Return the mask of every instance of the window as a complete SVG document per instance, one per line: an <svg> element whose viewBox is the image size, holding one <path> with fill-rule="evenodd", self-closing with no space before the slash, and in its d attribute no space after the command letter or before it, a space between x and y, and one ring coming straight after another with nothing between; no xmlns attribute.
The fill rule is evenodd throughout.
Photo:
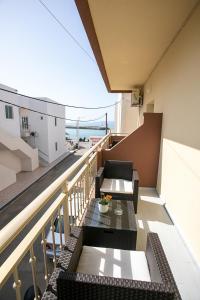
<svg viewBox="0 0 200 300"><path fill-rule="evenodd" d="M13 111L13 107L9 105L5 105L5 111L6 119L13 119L14 118Z"/></svg>
<svg viewBox="0 0 200 300"><path fill-rule="evenodd" d="M57 118L55 116L55 126L57 126Z"/></svg>
<svg viewBox="0 0 200 300"><path fill-rule="evenodd" d="M28 123L28 117L22 117L22 129L27 130L28 130L28 126L29 128Z"/></svg>
<svg viewBox="0 0 200 300"><path fill-rule="evenodd" d="M55 148L56 152L58 149L58 144L59 143L55 142Z"/></svg>

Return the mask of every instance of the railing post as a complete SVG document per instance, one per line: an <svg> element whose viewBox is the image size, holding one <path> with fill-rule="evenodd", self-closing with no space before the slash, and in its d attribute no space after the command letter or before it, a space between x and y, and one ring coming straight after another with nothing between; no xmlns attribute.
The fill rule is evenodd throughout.
<svg viewBox="0 0 200 300"><path fill-rule="evenodd" d="M21 300L21 281L19 280L19 276L17 267L16 267L13 274L14 278L14 282L13 287L16 291L16 298L17 300Z"/></svg>
<svg viewBox="0 0 200 300"><path fill-rule="evenodd" d="M96 153L95 162L95 176L96 176L98 169L98 152Z"/></svg>
<svg viewBox="0 0 200 300"><path fill-rule="evenodd" d="M89 199L89 191L90 187L89 172L89 166L90 168L89 164L89 160L87 157L86 163L87 167L85 173L85 196L86 204Z"/></svg>
<svg viewBox="0 0 200 300"><path fill-rule="evenodd" d="M44 266L44 272L45 276L44 276L46 283L46 287L48 284L48 271L47 260L46 247L46 243L45 232L43 229L42 234L42 239L41 243L43 250Z"/></svg>
<svg viewBox="0 0 200 300"><path fill-rule="evenodd" d="M54 221L52 217L51 221L51 225L50 227L52 238L52 240L53 244L52 242L53 248L53 258L54 268L56 268L56 251L55 236L55 230Z"/></svg>
<svg viewBox="0 0 200 300"><path fill-rule="evenodd" d="M36 263L36 258L34 254L33 244L30 249L30 257L29 261L31 265L32 273L33 282L35 297L34 299L40 299L40 296L38 292L37 281Z"/></svg>
<svg viewBox="0 0 200 300"><path fill-rule="evenodd" d="M66 183L63 187L62 189L65 194L65 198L63 204L63 212L64 226L64 230L65 244L70 233L69 215L68 206L68 184L66 181Z"/></svg>

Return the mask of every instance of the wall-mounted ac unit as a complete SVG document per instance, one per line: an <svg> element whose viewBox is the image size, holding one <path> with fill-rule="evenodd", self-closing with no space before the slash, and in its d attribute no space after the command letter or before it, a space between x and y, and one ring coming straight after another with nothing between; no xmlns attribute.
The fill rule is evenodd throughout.
<svg viewBox="0 0 200 300"><path fill-rule="evenodd" d="M132 90L131 97L131 106L136 106L136 107L144 105L143 104L143 97L142 90L139 88L135 88Z"/></svg>

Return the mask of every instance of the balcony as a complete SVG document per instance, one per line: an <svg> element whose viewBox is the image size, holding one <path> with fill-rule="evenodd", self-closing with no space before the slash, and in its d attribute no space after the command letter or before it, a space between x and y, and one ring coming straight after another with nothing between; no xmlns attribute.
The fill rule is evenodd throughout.
<svg viewBox="0 0 200 300"><path fill-rule="evenodd" d="M141 153L132 157L132 153L130 145L134 145L137 141L138 146L142 149L141 138L151 131L148 127L152 127L152 131L155 137L148 140L149 145L143 145L147 149L151 148L151 144L154 144L154 154L157 153L157 156L149 156L150 161L159 159L159 148L160 130L154 131L155 122L158 129L158 121L161 129L161 122L162 116L153 116L150 114L145 116L144 125L130 135L126 136L119 134L109 134L103 138L85 154L69 169L65 172L9 223L3 228L0 234L1 267L0 274L0 283L2 296L2 300L7 299L22 299L25 292L31 285L39 287L42 293L48 285L52 272L57 266L58 258L57 253L64 249L65 242L76 227L81 225L90 202L94 195L94 179L98 169L104 162L107 158L131 160L137 161L140 172L140 176L145 183L146 178L146 170L141 167L139 163L142 158ZM183 270L185 268L195 270L195 265L176 228L166 212L164 204L159 197L154 187L152 187L155 174L151 178L146 181L148 186L144 187L140 187L139 193L138 212L136 216L137 228L137 238L136 251L145 251L147 240L147 235L149 231L158 233L171 269L173 273L180 292L184 299L187 290L192 288L195 295L197 285L199 277L198 273L193 272L193 276L189 277ZM61 242L59 248L56 243L55 234L59 235ZM64 234L62 234L62 229L59 221L62 217L64 221ZM158 171L155 162L151 164L154 172ZM50 249L52 260L49 260L47 254ZM111 149L109 148L113 141L117 142ZM51 236L51 248L47 236L47 235ZM125 152L124 147L128 145L129 151ZM56 217L58 221L57 230L55 222ZM180 248L178 252L175 251L176 247Z"/></svg>
<svg viewBox="0 0 200 300"><path fill-rule="evenodd" d="M174 225L169 228L177 228L184 243L177 243L173 250L174 261L181 259L175 254L179 251L182 258L178 270L174 269L183 299L199 299L199 294L196 288L197 283L200 279L200 241L197 230L200 226L199 210L200 184L200 147L198 130L200 106L198 85L200 74L196 67L200 61L200 42L199 38L200 18L200 6L198 1L186 1L182 3L175 1L162 3L158 1L151 2L141 1L137 2L129 0L125 1L110 1L109 5L104 1L84 1L76 0L77 8L104 81L108 91L122 93L119 108L116 113L119 131L130 132L142 124L146 112L163 114L163 122L161 130L160 151L155 143L148 144L150 135L145 135L144 126L137 129L132 136L122 139L109 150L103 151L101 157L102 163L107 159L129 159L133 161L140 174L140 185L144 187L155 187L164 204L164 209L173 221ZM133 107L127 100L123 93L130 94L136 88L140 88L143 94L143 103L137 107ZM182 249L185 249L185 244L190 255L182 255ZM192 258L194 262L193 267L184 263ZM151 218L155 225L160 217ZM174 245L178 239L167 241ZM171 234L166 230L165 240ZM146 223L141 216L143 227ZM184 276L188 277L189 286ZM178 276L182 277L182 282ZM151 210L149 206L149 214Z"/></svg>
<svg viewBox="0 0 200 300"><path fill-rule="evenodd" d="M56 180L10 222L0 231L0 241L1 263L0 276L1 298L6 299L23 299L23 295L26 289L32 284L41 283L41 289L44 291L51 273L56 266L55 223L54 225L55 218L61 218L63 214L64 226L64 234L63 238L59 227L61 240L60 251L64 246L64 242L68 237L72 228L81 224L87 206L94 193L94 179L96 174L98 161L98 154L101 149L108 148L110 135L104 137ZM52 235L52 242L53 263L49 262L46 253L48 245L47 246L46 235L50 228ZM68 178L72 178L70 182Z"/></svg>
<svg viewBox="0 0 200 300"><path fill-rule="evenodd" d="M145 251L147 236L149 230L158 233L181 296L185 300L199 300L200 264L200 241L198 231L200 224L199 212L200 206L200 162L199 115L200 111L199 92L200 64L200 6L197 0L175 1L109 1L75 0L76 4L87 35L106 86L109 92L124 93L130 94L134 88L140 88L143 93L143 106L133 107L126 105L121 101L124 111L119 113L121 121L128 120L124 128L128 128L129 135L120 133L107 135L75 164L54 182L6 226L0 232L0 248L2 265L0 272L0 282L2 299L22 299L25 292L30 285L34 286L37 299L37 286L44 292L57 265L57 253L64 248L65 241L77 226L81 225L91 200L94 196L94 180L97 170L107 159L126 160L132 161L139 174L140 181L138 211L136 217L138 235L137 239L136 250ZM64 218L64 237L59 226L57 234L60 235L60 248L56 248L55 235L56 219ZM49 261L47 257L47 250L51 252L53 260ZM51 237L51 247L48 242L47 235ZM136 127L136 115L138 123Z"/></svg>

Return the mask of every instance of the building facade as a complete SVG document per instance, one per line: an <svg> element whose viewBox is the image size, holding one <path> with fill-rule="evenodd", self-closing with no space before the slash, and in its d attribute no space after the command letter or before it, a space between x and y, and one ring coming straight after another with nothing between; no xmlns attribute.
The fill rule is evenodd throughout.
<svg viewBox="0 0 200 300"><path fill-rule="evenodd" d="M20 110L21 128L21 134L23 134L25 139L33 148L37 148L38 150L39 157L49 163L54 161L66 152L65 141L65 108L56 104L56 102L50 99L46 98L39 98L43 101L35 101L37 100L28 99L29 103L29 108L35 111L42 112L38 113L27 110ZM28 124L25 130L22 127L24 117ZM27 106L27 101L26 97L23 101L26 108ZM47 101L55 103L55 104L49 103ZM53 115L49 117L48 115Z"/></svg>
<svg viewBox="0 0 200 300"><path fill-rule="evenodd" d="M0 185L0 190L2 190L11 184L16 182L16 174L22 171L34 171L39 165L39 159L44 160L47 164L53 162L67 151L65 144L65 108L62 106L56 105L56 102L46 98L41 98L42 102L26 97L17 94L17 90L1 84L0 87L0 166L0 174L2 179ZM49 101L53 103L48 103Z"/></svg>

